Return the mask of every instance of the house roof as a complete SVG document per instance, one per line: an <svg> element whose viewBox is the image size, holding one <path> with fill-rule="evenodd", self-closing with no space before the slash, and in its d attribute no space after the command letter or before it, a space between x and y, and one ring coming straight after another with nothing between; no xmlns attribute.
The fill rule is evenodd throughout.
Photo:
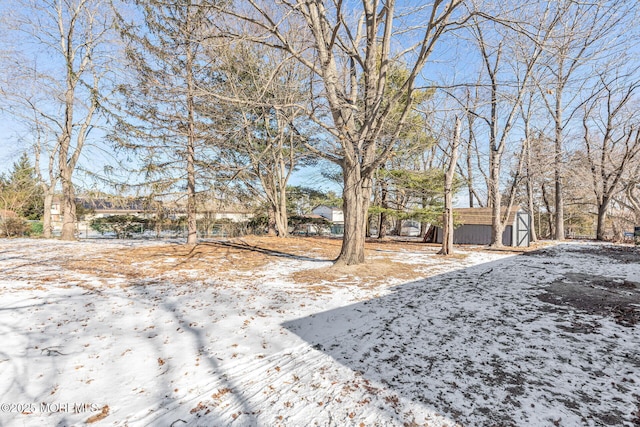
<svg viewBox="0 0 640 427"><path fill-rule="evenodd" d="M328 208L334 211L342 211L342 209L338 207L325 205L318 205L312 209L312 211L319 208Z"/></svg>
<svg viewBox="0 0 640 427"><path fill-rule="evenodd" d="M92 209L96 211L145 211L145 206L143 199L122 199L118 200L96 199L86 199L80 198L76 199L85 209Z"/></svg>
<svg viewBox="0 0 640 427"><path fill-rule="evenodd" d="M492 219L491 208L455 208L453 209L455 220L461 224L472 225L492 225ZM507 223L508 224L512 224L515 218L516 213L521 210L519 206L512 206ZM503 217L506 212L506 207L501 207L501 214Z"/></svg>

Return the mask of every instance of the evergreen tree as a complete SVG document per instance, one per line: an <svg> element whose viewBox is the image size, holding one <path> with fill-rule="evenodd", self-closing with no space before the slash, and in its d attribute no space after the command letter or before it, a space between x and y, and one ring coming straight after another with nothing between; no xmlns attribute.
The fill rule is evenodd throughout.
<svg viewBox="0 0 640 427"><path fill-rule="evenodd" d="M0 176L0 208L6 211L12 211L19 217L31 220L41 219L43 211L43 195L41 187L38 182L34 167L26 153L24 153L14 164L8 176Z"/></svg>
<svg viewBox="0 0 640 427"><path fill-rule="evenodd" d="M186 195L186 206L188 235L187 244L197 243L196 210L197 181L212 164L212 127L210 122L202 113L204 103L199 88L205 80L215 79L211 74L211 64L203 58L207 40L213 28L212 2L193 0L181 0L170 2L151 0L144 1L132 0L134 20L127 20L124 15L119 16L120 33L127 44L127 57L132 76L129 82L119 85L123 103L118 129L113 137L120 146L135 152L142 165L139 171L155 197Z"/></svg>

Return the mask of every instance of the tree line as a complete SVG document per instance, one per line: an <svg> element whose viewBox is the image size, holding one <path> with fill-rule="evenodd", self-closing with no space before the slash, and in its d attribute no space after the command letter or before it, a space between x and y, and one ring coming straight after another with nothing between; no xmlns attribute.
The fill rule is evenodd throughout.
<svg viewBox="0 0 640 427"><path fill-rule="evenodd" d="M330 174L341 181L345 231L338 263L357 264L364 261L364 240L374 214L380 238L388 232L389 218L452 223L453 194L464 195L470 205L491 208L493 245L500 246L509 211L518 203L532 213L534 232L559 240L589 228L589 218L595 218L596 237L603 240L611 226L617 234L640 220L640 133L638 117L638 6L635 1L516 1L448 0L416 5L392 0L339 1L183 0L164 2L156 0L19 0L12 9L2 8L1 89L3 114L20 123L21 147L32 156L43 203L44 235L51 234L50 206L55 194L61 194L63 219L62 239L75 239L77 176L113 186L118 193L143 194L153 201L181 195L185 201L189 245L196 243L198 200L207 197L262 201L271 227L284 237L288 232L287 188L295 169L333 164Z"/></svg>

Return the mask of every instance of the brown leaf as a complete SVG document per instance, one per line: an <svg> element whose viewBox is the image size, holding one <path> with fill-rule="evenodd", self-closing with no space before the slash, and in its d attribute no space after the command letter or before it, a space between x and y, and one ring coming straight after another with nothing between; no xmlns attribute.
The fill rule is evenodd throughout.
<svg viewBox="0 0 640 427"><path fill-rule="evenodd" d="M88 419L84 422L88 424L96 422L101 420L107 417L109 413L109 407L110 406L106 405L102 408L101 412L88 418Z"/></svg>

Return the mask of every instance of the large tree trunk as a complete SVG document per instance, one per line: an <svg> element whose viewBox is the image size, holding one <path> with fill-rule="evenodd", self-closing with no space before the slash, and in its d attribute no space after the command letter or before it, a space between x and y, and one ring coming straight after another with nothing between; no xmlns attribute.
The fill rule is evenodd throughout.
<svg viewBox="0 0 640 427"><path fill-rule="evenodd" d="M75 232L76 230L76 215L75 194L73 186L71 182L71 173L67 172L61 179L62 183L62 198L61 203L63 220L61 236L61 240L70 241L76 240Z"/></svg>
<svg viewBox="0 0 640 427"><path fill-rule="evenodd" d="M288 237L288 228L286 210L285 212L281 211L277 211L275 217L277 232L278 237Z"/></svg>
<svg viewBox="0 0 640 427"><path fill-rule="evenodd" d="M503 246L502 237L504 226L501 215L501 194L499 186L500 186L500 161L492 148L490 159L490 176L489 183L490 187L489 191L490 197L490 204L492 215L491 240L490 246L499 248Z"/></svg>
<svg viewBox="0 0 640 427"><path fill-rule="evenodd" d="M443 216L443 228L442 245L441 249L437 254L445 255L449 255L453 253L453 245L454 235L453 218L452 199L452 195L450 191L445 193L445 206Z"/></svg>
<svg viewBox="0 0 640 427"><path fill-rule="evenodd" d="M276 229L277 225L276 216L274 208L271 205L268 209L267 216L268 216L267 221L268 221L267 228L267 235L272 236L276 236L277 234Z"/></svg>
<svg viewBox="0 0 640 427"><path fill-rule="evenodd" d="M286 199L286 182L284 183L279 179L279 189L278 200L279 204L276 213L276 221L278 229L278 237L289 237L288 224L288 217Z"/></svg>
<svg viewBox="0 0 640 427"><path fill-rule="evenodd" d="M607 197L598 202L597 209L597 219L596 240L603 241L605 240L606 227L607 211L609 200Z"/></svg>
<svg viewBox="0 0 640 427"><path fill-rule="evenodd" d="M352 265L364 263L365 259L365 253L366 223L372 188L372 181L371 177L362 177L358 166L350 167L347 166L343 167L344 184L343 197L344 227L344 235L340 254L336 260L336 265Z"/></svg>
<svg viewBox="0 0 640 427"><path fill-rule="evenodd" d="M393 235L400 236L402 232L403 220L399 218L397 220L396 218L395 226L393 231Z"/></svg>
<svg viewBox="0 0 640 427"><path fill-rule="evenodd" d="M630 182L625 186L625 195L626 195L634 213L635 223L636 226L640 226L640 197L637 197L634 191L638 185L637 181L634 180ZM637 170L640 172L640 166ZM640 174L636 173L636 177Z"/></svg>

